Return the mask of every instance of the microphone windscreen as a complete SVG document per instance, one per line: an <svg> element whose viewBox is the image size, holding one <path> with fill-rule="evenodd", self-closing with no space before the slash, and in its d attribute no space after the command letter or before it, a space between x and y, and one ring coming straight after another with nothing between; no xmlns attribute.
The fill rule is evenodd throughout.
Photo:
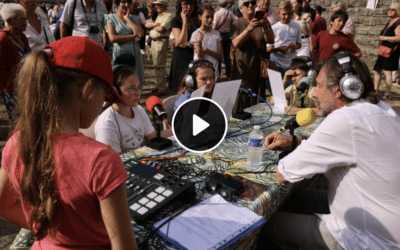
<svg viewBox="0 0 400 250"><path fill-rule="evenodd" d="M149 97L146 101L146 106L150 112L152 112L154 107L157 105L161 105L159 106L163 107L163 104L159 98L160 97L154 96Z"/></svg>
<svg viewBox="0 0 400 250"><path fill-rule="evenodd" d="M296 121L299 125L301 127L306 127L312 124L316 121L317 117L317 113L311 108L307 108L298 112L296 116Z"/></svg>

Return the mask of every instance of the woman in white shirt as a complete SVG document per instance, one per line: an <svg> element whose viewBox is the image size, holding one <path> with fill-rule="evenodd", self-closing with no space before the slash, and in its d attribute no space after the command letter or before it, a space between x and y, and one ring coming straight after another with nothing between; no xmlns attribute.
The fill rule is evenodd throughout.
<svg viewBox="0 0 400 250"><path fill-rule="evenodd" d="M41 13L35 12L37 5L37 0L17 0L17 3L21 4L25 9L28 20L28 24L25 32L24 33L28 39L30 47L32 51L36 51L40 50L45 46L55 41L53 34L50 29L47 17Z"/></svg>
<svg viewBox="0 0 400 250"><path fill-rule="evenodd" d="M114 86L123 98L126 104L120 103L115 103L104 111L99 117L95 125L95 134L96 140L103 143L111 146L116 152L120 153L140 147L145 140L151 139L156 137L156 131L152 125L150 120L145 111L139 104L141 95L142 87L137 74L132 67L126 66L115 66L114 73ZM160 132L162 137L168 137L172 135L172 131L169 129Z"/></svg>

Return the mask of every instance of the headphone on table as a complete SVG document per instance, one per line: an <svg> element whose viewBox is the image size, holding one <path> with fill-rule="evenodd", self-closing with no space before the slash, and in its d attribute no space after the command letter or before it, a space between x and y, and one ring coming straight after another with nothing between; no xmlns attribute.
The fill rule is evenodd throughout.
<svg viewBox="0 0 400 250"><path fill-rule="evenodd" d="M188 88L193 89L197 88L197 85L196 78L194 75L195 71L194 66L199 63L201 62L205 62L210 63L211 67L212 66L214 78L215 80L215 71L212 63L209 61L205 59L198 59L193 61L189 64L185 79L185 84Z"/></svg>
<svg viewBox="0 0 400 250"><path fill-rule="evenodd" d="M315 80L316 76L317 78L317 73L315 69L314 68L314 64L313 60L309 57L305 56L300 56L296 57L292 60L300 60L306 63L309 68L309 70L307 72L307 77L311 78Z"/></svg>
<svg viewBox="0 0 400 250"><path fill-rule="evenodd" d="M335 57L338 61L338 62L343 68L345 74L340 80L339 85L339 89L342 94L343 95L347 98L351 100L356 100L360 98L364 91L364 85L360 78L352 74L351 61L350 55L348 51L344 51L336 54L335 53Z"/></svg>

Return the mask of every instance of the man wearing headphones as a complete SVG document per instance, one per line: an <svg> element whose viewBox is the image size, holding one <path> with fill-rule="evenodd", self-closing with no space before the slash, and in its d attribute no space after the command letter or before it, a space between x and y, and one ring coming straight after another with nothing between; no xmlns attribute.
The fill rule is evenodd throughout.
<svg viewBox="0 0 400 250"><path fill-rule="evenodd" d="M400 175L398 145L400 138L400 118L390 106L379 100L374 90L373 82L367 66L360 60L347 52L341 52L324 62L317 78L317 85L313 96L317 101L320 113L327 117L307 140L298 140L300 145L290 154L280 160L276 171L277 179L282 182L297 182L323 172L329 181L329 190L301 190L292 196L291 212L277 212L268 222L263 232L283 249L296 249L300 247L308 249L400 249L400 200L399 183ZM275 133L266 137L266 146L271 150L291 146L291 136L278 135L273 144Z"/></svg>

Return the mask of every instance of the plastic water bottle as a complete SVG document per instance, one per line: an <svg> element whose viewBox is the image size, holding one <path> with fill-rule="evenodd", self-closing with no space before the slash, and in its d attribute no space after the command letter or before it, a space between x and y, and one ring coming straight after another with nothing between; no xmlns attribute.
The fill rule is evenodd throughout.
<svg viewBox="0 0 400 250"><path fill-rule="evenodd" d="M253 166L257 166L261 164L262 154L263 144L264 140L264 136L260 130L260 126L256 125L257 126L254 126L252 131L249 135L248 148L248 156L247 161L248 165Z"/></svg>

